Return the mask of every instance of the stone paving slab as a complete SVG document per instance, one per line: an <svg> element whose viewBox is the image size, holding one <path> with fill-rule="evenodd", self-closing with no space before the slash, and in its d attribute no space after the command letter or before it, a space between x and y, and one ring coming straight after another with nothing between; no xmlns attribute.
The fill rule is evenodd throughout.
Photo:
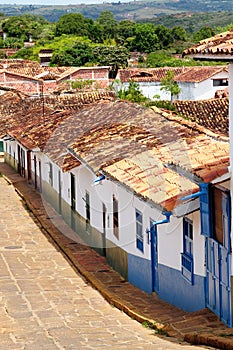
<svg viewBox="0 0 233 350"><path fill-rule="evenodd" d="M157 295L149 295L133 286L126 281L106 263L106 260L81 242L77 243L72 239L77 237L73 231L66 225L58 214L41 197L37 191L17 174L6 163L0 163L0 171L9 184L13 184L16 190L29 210L34 219L43 231L45 235L64 256L68 261L92 286L96 288L109 303L139 322L147 324L157 330L159 334L165 334L180 340L185 340L192 344L199 344L208 345L220 349L233 350L233 330L226 327L210 310L206 309L192 313L188 313L174 307L159 299ZM46 309L46 299L50 292L59 300L59 294L63 286L53 280L47 282L42 272L40 278L35 281L18 281L16 285L10 285L5 282L3 287L6 292L15 293L22 283L29 284L33 295L27 295L27 300L31 298L30 302L36 305L37 301L33 292L38 288L45 288L38 302L44 306L44 312L39 312L44 324L53 324L53 316L50 309ZM18 274L22 273L23 267L20 266L24 258L19 254L21 249L27 246L28 242L24 240L22 248L16 234L16 240L4 250L6 255L7 250L15 251L14 259L19 259ZM36 251L36 241L34 246L30 244L31 253L30 264L38 272L37 258L32 255ZM67 284L71 290L76 290L77 284L74 288L72 277L67 276ZM54 324L50 333L54 335L59 331L59 324ZM63 235L59 230L59 221L66 230L68 237ZM24 319L30 317L30 312L27 316L22 313L14 316ZM64 322L70 322L69 307ZM40 252L41 256L47 256L46 250ZM95 318L90 315L90 322L96 322ZM51 252L50 262L55 260ZM29 272L25 269L23 272L26 277ZM88 328L85 323L81 327ZM77 312L82 313L82 307ZM3 226L3 234L8 235L4 230ZM47 263L44 262L44 269ZM61 305L62 310L65 305ZM34 349L33 345L29 349ZM14 229L14 223L11 228Z"/></svg>

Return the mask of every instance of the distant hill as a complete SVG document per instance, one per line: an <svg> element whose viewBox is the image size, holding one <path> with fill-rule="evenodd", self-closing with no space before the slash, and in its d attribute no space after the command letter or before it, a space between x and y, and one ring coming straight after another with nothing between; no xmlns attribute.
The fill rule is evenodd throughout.
<svg viewBox="0 0 233 350"><path fill-rule="evenodd" d="M201 26L205 25L213 27L220 26L225 26L233 22L233 17L232 0L149 0L143 1L132 1L128 3L121 3L120 1L116 3L106 2L100 4L84 5L86 4L77 5L57 6L23 5L0 5L0 12L7 16L17 15L28 13L35 15L41 15L50 22L57 22L61 15L72 12L80 13L89 18L96 20L102 11L111 11L116 20L123 20L128 19L136 21L152 21L159 24L161 23L169 27L177 25L182 25L186 30L193 31L198 30Z"/></svg>

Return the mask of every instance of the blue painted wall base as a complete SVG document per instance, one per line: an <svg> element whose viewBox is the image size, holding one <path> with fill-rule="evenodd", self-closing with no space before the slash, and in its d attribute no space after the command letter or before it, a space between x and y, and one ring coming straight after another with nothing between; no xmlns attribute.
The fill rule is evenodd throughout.
<svg viewBox="0 0 233 350"><path fill-rule="evenodd" d="M151 266L151 261L142 258L129 254L128 255L128 281L135 286L148 293L152 293L152 285Z"/></svg>
<svg viewBox="0 0 233 350"><path fill-rule="evenodd" d="M163 265L159 265L158 269L159 283L159 287L158 294L160 298L177 307L181 309L189 312L193 312L202 309L206 307L205 302L205 278L194 274L194 284L192 285L182 276L181 272L175 269L170 268Z"/></svg>

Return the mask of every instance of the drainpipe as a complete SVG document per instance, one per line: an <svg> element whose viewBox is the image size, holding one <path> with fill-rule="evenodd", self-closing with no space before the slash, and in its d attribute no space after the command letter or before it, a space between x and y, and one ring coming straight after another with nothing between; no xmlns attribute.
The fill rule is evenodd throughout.
<svg viewBox="0 0 233 350"><path fill-rule="evenodd" d="M148 235L150 232L151 251L151 257L152 275L152 292L158 291L157 271L157 259L156 255L157 235L157 225L164 224L170 222L170 217L172 213L170 212L164 212L163 214L165 215L165 219L153 222L149 230L147 230Z"/></svg>
<svg viewBox="0 0 233 350"><path fill-rule="evenodd" d="M202 195L206 195L207 193L207 189L209 184L207 183L203 183L199 185L200 187L200 191L186 196L180 199L184 201L186 200L193 199L194 199L201 196Z"/></svg>
<svg viewBox="0 0 233 350"><path fill-rule="evenodd" d="M173 212L164 212L163 214L167 217L164 219L159 221L155 221L153 222L151 227L154 226L161 225L159 224L164 224L170 222L170 217L172 213Z"/></svg>

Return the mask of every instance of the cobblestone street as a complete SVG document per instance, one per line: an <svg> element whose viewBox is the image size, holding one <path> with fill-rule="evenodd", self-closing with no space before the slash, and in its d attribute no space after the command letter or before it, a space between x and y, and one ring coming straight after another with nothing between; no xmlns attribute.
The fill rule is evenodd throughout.
<svg viewBox="0 0 233 350"><path fill-rule="evenodd" d="M0 260L0 334L0 350L20 350L86 349L125 349L188 350L194 349L199 350L205 348L176 342L171 342L155 335L155 331L144 327L140 324L112 306L73 269L64 257L49 241L36 224L31 216L30 212L26 210L21 199L16 192L13 186L8 184L4 179L0 177L1 209L0 227L1 231Z"/></svg>

